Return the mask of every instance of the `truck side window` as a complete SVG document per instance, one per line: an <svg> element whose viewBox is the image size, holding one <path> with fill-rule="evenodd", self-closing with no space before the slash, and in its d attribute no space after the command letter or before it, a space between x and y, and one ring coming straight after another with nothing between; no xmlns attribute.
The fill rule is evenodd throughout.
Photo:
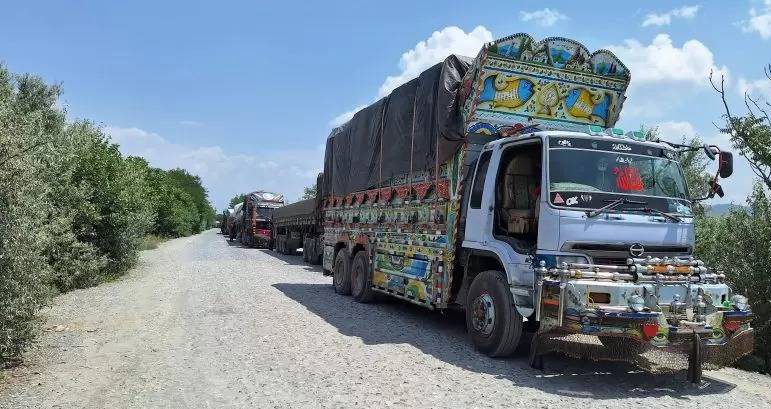
<svg viewBox="0 0 771 409"><path fill-rule="evenodd" d="M477 169L473 183L470 199L470 207L476 209L481 208L482 195L484 188L484 184L488 167L492 152L488 150L482 153L479 159Z"/></svg>

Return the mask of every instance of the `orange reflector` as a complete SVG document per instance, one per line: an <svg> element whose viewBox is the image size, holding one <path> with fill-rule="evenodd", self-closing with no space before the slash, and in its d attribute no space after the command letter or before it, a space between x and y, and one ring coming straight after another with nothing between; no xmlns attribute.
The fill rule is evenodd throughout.
<svg viewBox="0 0 771 409"><path fill-rule="evenodd" d="M668 266L664 265L657 265L652 268L654 273L669 273ZM686 274L690 273L690 267L688 266L679 266L674 268L673 272L676 273L682 274Z"/></svg>

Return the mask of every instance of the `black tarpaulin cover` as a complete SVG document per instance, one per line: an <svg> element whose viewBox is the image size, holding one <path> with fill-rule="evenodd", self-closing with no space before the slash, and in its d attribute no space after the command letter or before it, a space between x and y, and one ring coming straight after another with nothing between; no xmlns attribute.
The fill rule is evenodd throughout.
<svg viewBox="0 0 771 409"><path fill-rule="evenodd" d="M307 199L284 206L273 211L273 220L276 222L282 222L287 218L312 216L316 208L316 199Z"/></svg>
<svg viewBox="0 0 771 409"><path fill-rule="evenodd" d="M424 71L420 76L396 88L387 96L357 112L351 120L331 132L326 145L322 191L327 195L341 196L353 192L379 187L395 176L431 169L449 159L463 141L463 125L457 98L462 79L473 60L466 57L451 55L441 62Z"/></svg>

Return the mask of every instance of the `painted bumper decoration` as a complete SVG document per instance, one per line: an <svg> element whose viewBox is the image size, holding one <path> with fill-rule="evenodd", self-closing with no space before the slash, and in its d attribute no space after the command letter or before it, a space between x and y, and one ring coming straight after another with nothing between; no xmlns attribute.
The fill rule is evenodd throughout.
<svg viewBox="0 0 771 409"><path fill-rule="evenodd" d="M710 272L700 261L691 259L630 259L627 266L612 266L575 263L547 270L543 265L537 269L540 273L537 314L540 319L539 337L543 340L538 352L559 351L571 355L596 359L625 360L647 366L674 367L675 357L691 355L696 342L704 353L699 363L717 367L730 365L743 356L753 352L754 332L750 325L753 315L746 305L732 303L725 295L730 291L723 281L722 275ZM604 348L593 348L570 342L563 342L557 339L570 334L598 337ZM652 359L664 357L671 362L644 363L641 357L647 351L662 351L666 354L650 354Z"/></svg>

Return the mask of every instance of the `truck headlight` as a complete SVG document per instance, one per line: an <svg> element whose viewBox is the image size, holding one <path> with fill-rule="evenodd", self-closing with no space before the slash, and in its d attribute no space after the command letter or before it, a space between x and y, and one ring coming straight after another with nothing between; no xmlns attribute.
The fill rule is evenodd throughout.
<svg viewBox="0 0 771 409"><path fill-rule="evenodd" d="M747 311L749 308L748 304L748 300L745 296L741 295L735 295L731 297L731 303L734 309L738 311Z"/></svg>
<svg viewBox="0 0 771 409"><path fill-rule="evenodd" d="M630 296L627 300L629 308L634 312L642 312L645 307L645 301L643 297L635 293Z"/></svg>
<svg viewBox="0 0 771 409"><path fill-rule="evenodd" d="M575 263L588 264L588 259L583 256L577 256L571 255L569 256L556 256L556 265L559 269L565 263L570 264Z"/></svg>

